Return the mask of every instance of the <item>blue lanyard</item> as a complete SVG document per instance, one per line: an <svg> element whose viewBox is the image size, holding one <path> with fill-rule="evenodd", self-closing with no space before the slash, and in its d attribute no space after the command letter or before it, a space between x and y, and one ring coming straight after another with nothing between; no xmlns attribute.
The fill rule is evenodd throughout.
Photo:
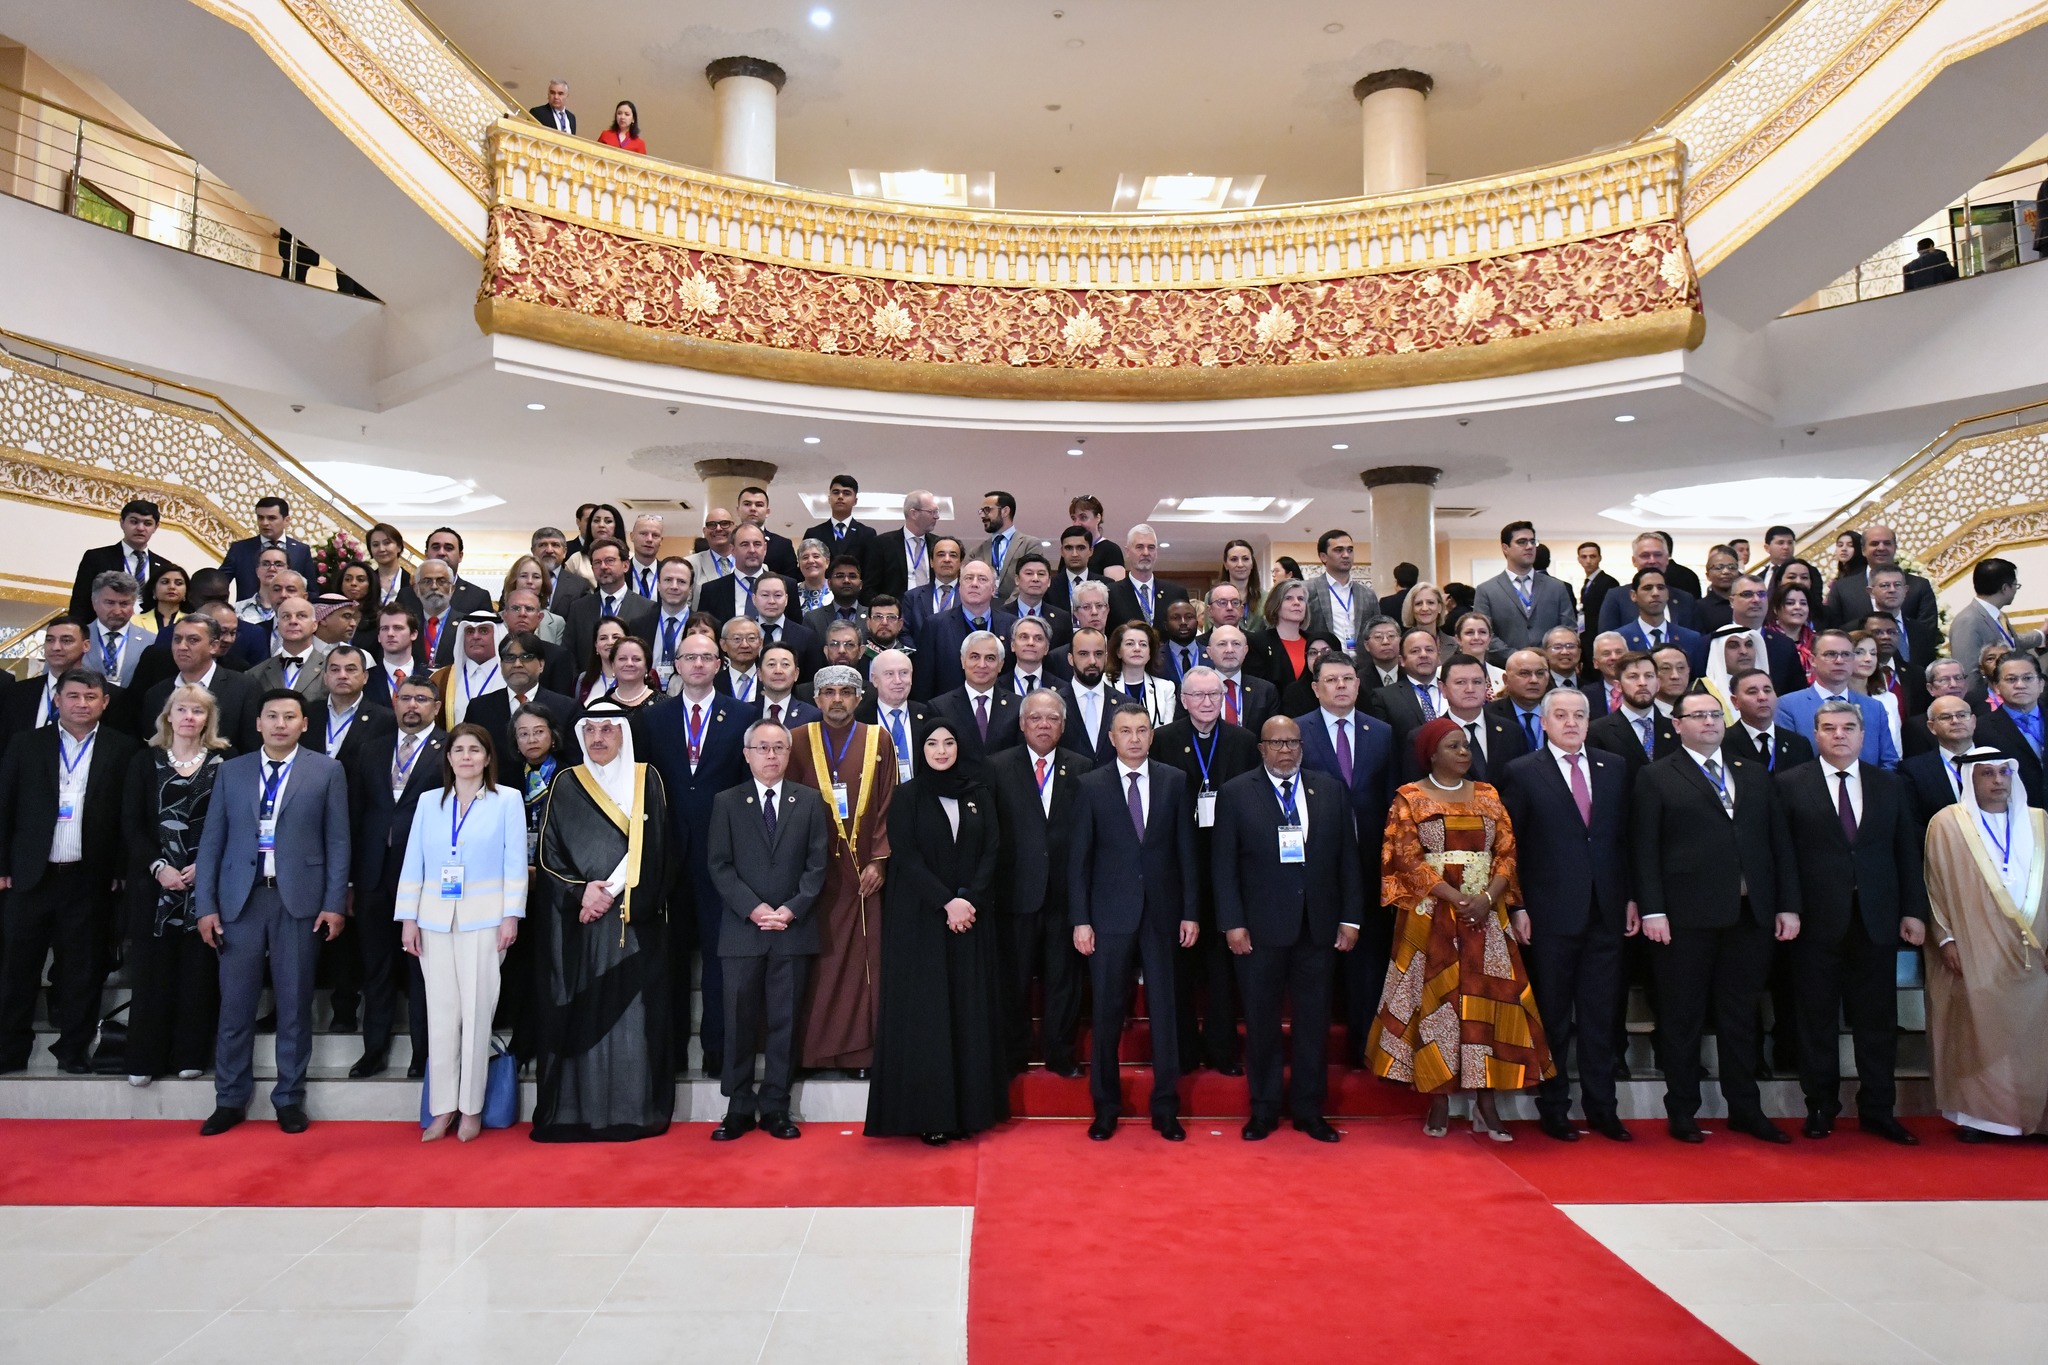
<svg viewBox="0 0 2048 1365"><path fill-rule="evenodd" d="M711 554L714 577L721 576L732 573L734 566L733 556L721 556L714 551Z"/></svg>
<svg viewBox="0 0 2048 1365"><path fill-rule="evenodd" d="M262 794L262 806L266 816L274 810L278 795L296 761L296 755L287 761L271 776L265 779Z"/></svg>
<svg viewBox="0 0 2048 1365"><path fill-rule="evenodd" d="M1716 778L1713 773L1709 772L1704 763L1699 765L1701 771L1716 788L1719 794L1725 799L1727 795L1728 787L1725 767L1721 777Z"/></svg>
<svg viewBox="0 0 2048 1365"><path fill-rule="evenodd" d="M473 701L479 693L472 688L469 674L465 668L463 681L466 701ZM483 689L488 690L498 674L498 665L494 662L483 683Z"/></svg>
<svg viewBox="0 0 2048 1365"><path fill-rule="evenodd" d="M735 695L739 701L750 701L754 686L755 679L752 675L742 674L734 678Z"/></svg>
<svg viewBox="0 0 2048 1365"><path fill-rule="evenodd" d="M1352 616L1355 591L1348 583L1344 591L1340 595L1334 580L1326 578L1326 586L1330 597L1340 609L1344 620L1348 623Z"/></svg>
<svg viewBox="0 0 2048 1365"><path fill-rule="evenodd" d="M408 778L410 773L417 763L421 755L429 746L425 737L421 736L410 757L402 762L397 762L395 757L395 767L399 784L403 784Z"/></svg>
<svg viewBox="0 0 2048 1365"><path fill-rule="evenodd" d="M2005 840L2001 842L1989 823L1980 812L1979 821L1987 836L2000 855L2002 871L2009 871L2011 842L2011 810L2005 811Z"/></svg>
<svg viewBox="0 0 2048 1365"><path fill-rule="evenodd" d="M831 770L828 776L836 775L837 770L849 748L857 726L850 725L845 738L835 749L831 740L829 728L821 726L825 746L830 758Z"/></svg>
<svg viewBox="0 0 2048 1365"><path fill-rule="evenodd" d="M1043 797L1046 787L1053 778L1056 772L1055 761L1052 755L1048 754L1042 757L1039 761L1044 763L1044 778L1035 778L1038 793Z"/></svg>
<svg viewBox="0 0 2048 1365"><path fill-rule="evenodd" d="M1425 720L1433 719L1437 716L1436 705L1430 694L1432 689L1428 685L1416 684L1414 686Z"/></svg>
<svg viewBox="0 0 2048 1365"><path fill-rule="evenodd" d="M340 728L337 732L331 717L326 730L326 747L331 755L339 738L345 738L347 732L359 712L359 707L349 709L341 723Z"/></svg>
<svg viewBox="0 0 2048 1365"><path fill-rule="evenodd" d="M992 568L1000 576L1012 532L1006 531L995 537L993 543Z"/></svg>
<svg viewBox="0 0 2048 1365"><path fill-rule="evenodd" d="M1276 794L1280 799L1281 808L1288 825L1298 827L1300 823L1293 789L1291 784L1299 781L1298 773L1294 778L1283 779L1281 784L1276 784Z"/></svg>
<svg viewBox="0 0 2048 1365"><path fill-rule="evenodd" d="M77 746L71 757L63 759L62 752L64 737L60 731L60 755L66 775L73 774L92 746L97 734L97 728Z"/></svg>
<svg viewBox="0 0 2048 1365"><path fill-rule="evenodd" d="M389 604L394 601L401 584L401 580L398 576L394 575L388 587L384 589L381 599L382 604Z"/></svg>
<svg viewBox="0 0 2048 1365"><path fill-rule="evenodd" d="M918 573L923 572L925 545L922 537L913 537L906 533L905 537L910 576L914 579Z"/></svg>
<svg viewBox="0 0 2048 1365"><path fill-rule="evenodd" d="M457 855L461 831L474 808L477 798L472 798L466 809L458 797L451 813L451 835L450 839L451 859Z"/></svg>
<svg viewBox="0 0 2048 1365"><path fill-rule="evenodd" d="M698 711L698 717L693 721L685 721L689 747L693 762L701 752L705 732L711 719L708 708L699 708L693 705L692 709Z"/></svg>
<svg viewBox="0 0 2048 1365"><path fill-rule="evenodd" d="M1510 574L1510 585L1525 613L1533 609L1533 588L1526 593L1522 587L1519 580L1514 576Z"/></svg>
<svg viewBox="0 0 2048 1365"><path fill-rule="evenodd" d="M1197 758L1202 777L1201 790L1207 790L1211 788L1210 770L1220 741L1220 730L1212 730L1209 740L1209 752L1205 755L1203 751L1202 739L1199 733L1192 735L1192 746Z"/></svg>

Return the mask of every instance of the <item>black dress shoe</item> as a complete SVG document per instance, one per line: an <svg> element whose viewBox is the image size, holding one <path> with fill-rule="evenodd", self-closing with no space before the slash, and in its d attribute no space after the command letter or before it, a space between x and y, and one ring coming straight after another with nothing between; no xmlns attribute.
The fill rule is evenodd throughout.
<svg viewBox="0 0 2048 1365"><path fill-rule="evenodd" d="M277 1107L276 1117L279 1128L287 1134L298 1134L307 1131L309 1124L309 1117L303 1105L282 1105Z"/></svg>
<svg viewBox="0 0 2048 1365"><path fill-rule="evenodd" d="M1999 1136L1977 1128L1965 1125L1957 1125L1956 1136L1958 1141L1972 1145L1990 1144L1999 1140Z"/></svg>
<svg viewBox="0 0 2048 1365"><path fill-rule="evenodd" d="M723 1066L722 1054L707 1052L704 1055L703 1074L709 1078L722 1078Z"/></svg>
<svg viewBox="0 0 2048 1365"><path fill-rule="evenodd" d="M1116 1134L1117 1120L1109 1117L1098 1116L1091 1123L1088 1129L1089 1139L1096 1141L1107 1141Z"/></svg>
<svg viewBox="0 0 2048 1365"><path fill-rule="evenodd" d="M347 1075L352 1079L361 1079L373 1077L383 1073L388 1067L389 1062L387 1049L366 1050L360 1059L351 1067Z"/></svg>
<svg viewBox="0 0 2048 1365"><path fill-rule="evenodd" d="M1759 1114L1730 1118L1728 1125L1731 1131L1740 1132L1767 1143L1780 1145L1789 1144L1791 1137L1765 1116Z"/></svg>
<svg viewBox="0 0 2048 1365"><path fill-rule="evenodd" d="M1671 1118L1666 1121L1670 1136L1676 1140L1690 1144L1702 1144L1707 1137L1692 1118Z"/></svg>
<svg viewBox="0 0 2048 1365"><path fill-rule="evenodd" d="M1168 1116L1153 1119L1152 1126L1166 1141L1179 1142L1186 1140L1186 1130L1177 1117Z"/></svg>
<svg viewBox="0 0 2048 1365"><path fill-rule="evenodd" d="M771 1137L782 1140L792 1140L801 1137L801 1130L790 1118L786 1112L763 1113L760 1120L760 1128Z"/></svg>
<svg viewBox="0 0 2048 1365"><path fill-rule="evenodd" d="M1539 1125L1542 1132L1549 1137L1563 1142L1577 1142L1580 1137L1579 1131L1565 1116L1539 1115Z"/></svg>
<svg viewBox="0 0 2048 1365"><path fill-rule="evenodd" d="M947 1133L926 1133L920 1135L920 1141L925 1145L933 1147L945 1147L951 1139Z"/></svg>
<svg viewBox="0 0 2048 1365"><path fill-rule="evenodd" d="M262 1034L276 1032L277 1022L278 1017L276 1011L273 1010L257 1018L254 1027L255 1032Z"/></svg>
<svg viewBox="0 0 2048 1365"><path fill-rule="evenodd" d="M60 1062L60 1068L65 1074L74 1075L92 1075L93 1069L89 1062L80 1058L70 1058Z"/></svg>
<svg viewBox="0 0 2048 1365"><path fill-rule="evenodd" d="M200 1132L201 1136L213 1136L222 1134L243 1122L246 1117L246 1111L242 1108L219 1106L202 1125Z"/></svg>
<svg viewBox="0 0 2048 1365"><path fill-rule="evenodd" d="M1834 1125L1834 1116L1819 1110L1809 1109L1801 1129L1804 1138L1813 1139L1823 1139L1831 1135Z"/></svg>
<svg viewBox="0 0 2048 1365"><path fill-rule="evenodd" d="M1919 1145L1919 1139L1892 1115L1872 1115L1859 1117L1859 1127L1865 1132L1874 1134L1894 1143L1906 1146Z"/></svg>
<svg viewBox="0 0 2048 1365"><path fill-rule="evenodd" d="M1588 1116L1587 1126L1593 1131L1610 1140L1622 1142L1633 1141L1633 1133L1613 1114L1596 1116Z"/></svg>
<svg viewBox="0 0 2048 1365"><path fill-rule="evenodd" d="M418 1056L408 1063L407 1074L408 1079L417 1080L425 1079L427 1060L422 1056Z"/></svg>
<svg viewBox="0 0 2048 1365"><path fill-rule="evenodd" d="M338 1034L354 1034L358 1028L358 1017L355 1013L343 1014L338 1013L333 1016L327 1032Z"/></svg>
<svg viewBox="0 0 2048 1365"><path fill-rule="evenodd" d="M1326 1143L1337 1143L1341 1135L1321 1115L1308 1118L1295 1120L1294 1126L1297 1130L1313 1140Z"/></svg>
<svg viewBox="0 0 2048 1365"><path fill-rule="evenodd" d="M1244 1141L1260 1141L1269 1136L1277 1126L1277 1122L1273 1119L1254 1116L1242 1127L1241 1134Z"/></svg>
<svg viewBox="0 0 2048 1365"><path fill-rule="evenodd" d="M758 1125L754 1115L728 1112L714 1128L710 1136L713 1141L727 1141L734 1140L753 1130Z"/></svg>
<svg viewBox="0 0 2048 1365"><path fill-rule="evenodd" d="M1079 1078L1082 1073L1079 1066L1069 1061L1063 1061L1058 1063L1050 1062L1046 1063L1046 1070L1052 1074L1070 1080Z"/></svg>
<svg viewBox="0 0 2048 1365"><path fill-rule="evenodd" d="M1213 1064L1212 1068L1217 1074L1230 1077L1242 1077L1245 1073L1245 1069L1240 1063L1232 1061L1223 1061Z"/></svg>

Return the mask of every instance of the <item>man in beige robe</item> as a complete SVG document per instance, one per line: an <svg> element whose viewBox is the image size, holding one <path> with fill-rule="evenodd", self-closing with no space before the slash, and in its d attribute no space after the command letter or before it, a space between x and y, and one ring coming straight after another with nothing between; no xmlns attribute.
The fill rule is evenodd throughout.
<svg viewBox="0 0 2048 1365"><path fill-rule="evenodd" d="M863 689L858 671L838 664L820 669L813 679L813 698L825 718L793 732L789 779L820 791L831 817L827 879L818 903L823 913L823 949L810 976L803 1025L801 1065L812 1069L833 1068L861 1073L872 1065L878 1013L881 888L889 854L887 819L899 772L892 740L885 730L853 720Z"/></svg>
<svg viewBox="0 0 2048 1365"><path fill-rule="evenodd" d="M1958 1138L1975 1144L2048 1131L2048 963L2043 954L2043 892L2048 873L2048 836L2041 811L2031 808L2014 760L1995 749L1977 748L1961 756L1968 776L1957 803L1938 813L1928 827L1925 864L1933 931L1928 935L1927 1000L1937 1108L1958 1127Z"/></svg>

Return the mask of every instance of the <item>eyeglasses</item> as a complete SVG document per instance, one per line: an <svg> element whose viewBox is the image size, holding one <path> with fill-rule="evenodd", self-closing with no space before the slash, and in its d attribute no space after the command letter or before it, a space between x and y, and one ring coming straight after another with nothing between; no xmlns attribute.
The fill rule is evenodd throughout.
<svg viewBox="0 0 2048 1365"><path fill-rule="evenodd" d="M755 743L744 746L750 751L770 756L790 753L790 744Z"/></svg>
<svg viewBox="0 0 2048 1365"><path fill-rule="evenodd" d="M1827 651L1815 651L1814 657L1829 660L1848 660L1854 657L1853 651L1829 650Z"/></svg>
<svg viewBox="0 0 2048 1365"><path fill-rule="evenodd" d="M1219 690L1212 690L1194 691L1183 689L1180 694L1184 700L1220 700L1224 694Z"/></svg>
<svg viewBox="0 0 2048 1365"><path fill-rule="evenodd" d="M1301 748L1301 741L1297 739L1278 739L1274 740L1261 740L1259 745L1263 748L1269 748L1279 750L1292 750Z"/></svg>
<svg viewBox="0 0 2048 1365"><path fill-rule="evenodd" d="M506 662L525 662L536 661L539 656L524 652L506 652L501 657Z"/></svg>
<svg viewBox="0 0 2048 1365"><path fill-rule="evenodd" d="M1673 719L1680 721L1722 719L1722 712L1717 709L1711 712L1697 711L1689 713L1674 713Z"/></svg>
<svg viewBox="0 0 2048 1365"><path fill-rule="evenodd" d="M711 520L704 523L706 529L728 529L733 527L737 522L727 519Z"/></svg>

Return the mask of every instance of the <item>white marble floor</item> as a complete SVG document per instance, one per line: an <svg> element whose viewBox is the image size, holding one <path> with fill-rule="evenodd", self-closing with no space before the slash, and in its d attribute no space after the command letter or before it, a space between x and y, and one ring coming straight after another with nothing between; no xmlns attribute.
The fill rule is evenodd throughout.
<svg viewBox="0 0 2048 1365"><path fill-rule="evenodd" d="M1570 1206L1562 1210L1655 1285L1762 1365L1988 1365L2048 1360L2048 1275L2038 1251L2048 1237L2048 1202L1898 1202Z"/></svg>
<svg viewBox="0 0 2048 1365"><path fill-rule="evenodd" d="M966 1360L965 1310L971 1209L953 1207L854 1209L372 1209L0 1207L0 1361L60 1365L276 1365L346 1365L374 1359L379 1365L647 1365L692 1362L960 1363Z"/></svg>

